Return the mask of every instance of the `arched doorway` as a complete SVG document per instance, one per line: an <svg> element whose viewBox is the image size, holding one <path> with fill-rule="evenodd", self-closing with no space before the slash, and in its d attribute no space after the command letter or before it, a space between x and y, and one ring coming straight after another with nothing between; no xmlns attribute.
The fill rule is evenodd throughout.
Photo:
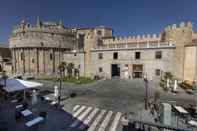
<svg viewBox="0 0 197 131"><path fill-rule="evenodd" d="M118 64L112 64L111 67L111 75L112 77L116 76L120 76L120 68Z"/></svg>

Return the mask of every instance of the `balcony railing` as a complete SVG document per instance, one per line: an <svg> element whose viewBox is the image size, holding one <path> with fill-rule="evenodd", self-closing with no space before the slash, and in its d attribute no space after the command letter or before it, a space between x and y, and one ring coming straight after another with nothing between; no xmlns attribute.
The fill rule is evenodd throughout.
<svg viewBox="0 0 197 131"><path fill-rule="evenodd" d="M154 48L174 48L175 46L174 44L166 42L160 42L156 43L138 43L126 44L128 43L122 44L108 44L100 46L96 46L92 49L95 50L111 50L120 49L118 50L123 49L139 49Z"/></svg>

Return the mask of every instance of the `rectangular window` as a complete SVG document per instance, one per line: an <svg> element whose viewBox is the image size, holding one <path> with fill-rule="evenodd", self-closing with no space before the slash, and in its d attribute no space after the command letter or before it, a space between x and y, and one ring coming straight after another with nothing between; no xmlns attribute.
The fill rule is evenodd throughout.
<svg viewBox="0 0 197 131"><path fill-rule="evenodd" d="M99 73L103 72L103 68L101 67L99 67Z"/></svg>
<svg viewBox="0 0 197 131"><path fill-rule="evenodd" d="M156 69L155 72L156 76L160 76L161 72L160 69Z"/></svg>
<svg viewBox="0 0 197 131"><path fill-rule="evenodd" d="M155 54L155 58L157 59L161 59L162 57L162 52L160 51L156 51Z"/></svg>
<svg viewBox="0 0 197 131"><path fill-rule="evenodd" d="M141 53L139 52L135 52L135 59L140 59L141 55Z"/></svg>
<svg viewBox="0 0 197 131"><path fill-rule="evenodd" d="M98 59L103 59L103 53L98 53Z"/></svg>
<svg viewBox="0 0 197 131"><path fill-rule="evenodd" d="M118 59L118 52L114 52L113 55L113 59Z"/></svg>

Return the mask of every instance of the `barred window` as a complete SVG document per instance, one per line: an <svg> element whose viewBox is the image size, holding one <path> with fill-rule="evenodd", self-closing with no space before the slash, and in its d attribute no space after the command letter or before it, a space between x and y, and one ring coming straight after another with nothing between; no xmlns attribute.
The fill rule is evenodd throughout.
<svg viewBox="0 0 197 131"><path fill-rule="evenodd" d="M139 52L135 52L135 59L140 59L141 55L141 53Z"/></svg>
<svg viewBox="0 0 197 131"><path fill-rule="evenodd" d="M113 59L118 59L118 52L114 52L113 55Z"/></svg>
<svg viewBox="0 0 197 131"><path fill-rule="evenodd" d="M99 67L99 73L103 72L103 68L101 67Z"/></svg>
<svg viewBox="0 0 197 131"><path fill-rule="evenodd" d="M162 57L162 52L160 51L156 51L155 54L155 58L157 59L161 59Z"/></svg>
<svg viewBox="0 0 197 131"><path fill-rule="evenodd" d="M156 76L160 76L161 72L160 69L156 69L155 72Z"/></svg>
<svg viewBox="0 0 197 131"><path fill-rule="evenodd" d="M98 53L98 59L103 59L103 53Z"/></svg>

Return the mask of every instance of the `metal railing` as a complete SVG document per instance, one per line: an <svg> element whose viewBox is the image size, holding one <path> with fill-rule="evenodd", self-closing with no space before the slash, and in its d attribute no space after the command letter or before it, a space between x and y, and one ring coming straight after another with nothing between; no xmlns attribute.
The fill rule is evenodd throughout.
<svg viewBox="0 0 197 131"><path fill-rule="evenodd" d="M193 131L192 129L188 129L178 128L162 124L155 123L142 121L134 120L132 121L131 121L127 124L129 125L123 125L123 131Z"/></svg>

